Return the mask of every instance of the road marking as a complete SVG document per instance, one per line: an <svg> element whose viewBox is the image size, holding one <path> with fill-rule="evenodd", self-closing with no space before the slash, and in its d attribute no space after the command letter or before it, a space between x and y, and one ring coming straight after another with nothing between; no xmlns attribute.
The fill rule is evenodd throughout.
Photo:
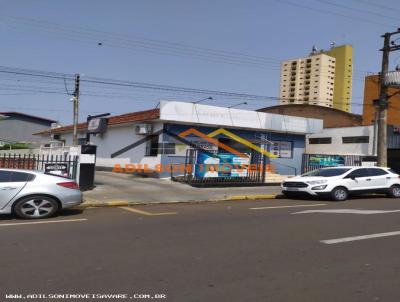
<svg viewBox="0 0 400 302"><path fill-rule="evenodd" d="M307 204L309 205L302 204L304 205L300 205L282 206L264 207L248 208L251 210L259 210L270 209L285 208L302 207L306 207L323 206L328 204Z"/></svg>
<svg viewBox="0 0 400 302"><path fill-rule="evenodd" d="M56 223L73 222L87 221L89 219L85 219L77 219L63 220L45 221L24 222L22 223L6 223L0 224L0 227L9 226L29 225L38 224L45 224Z"/></svg>
<svg viewBox="0 0 400 302"><path fill-rule="evenodd" d="M122 209L139 214L147 216L154 216L171 215L175 215L178 213L176 212L170 212L156 213L152 213L144 211L130 207L119 207Z"/></svg>
<svg viewBox="0 0 400 302"><path fill-rule="evenodd" d="M348 237L334 239L324 240L319 241L326 244L333 244L347 242L376 238L392 236L400 235L400 231L396 231L392 232L380 233L367 235Z"/></svg>
<svg viewBox="0 0 400 302"><path fill-rule="evenodd" d="M351 209L330 209L326 210L310 210L292 213L293 214L298 214L319 213L326 213L345 214L356 214L365 215L378 214L393 213L400 212L400 210L371 210Z"/></svg>

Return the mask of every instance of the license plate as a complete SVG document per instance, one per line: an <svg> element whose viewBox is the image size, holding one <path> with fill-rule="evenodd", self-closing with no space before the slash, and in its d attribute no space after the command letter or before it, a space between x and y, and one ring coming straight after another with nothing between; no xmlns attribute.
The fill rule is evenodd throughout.
<svg viewBox="0 0 400 302"><path fill-rule="evenodd" d="M299 189L298 188L288 187L284 189L287 191L299 191Z"/></svg>

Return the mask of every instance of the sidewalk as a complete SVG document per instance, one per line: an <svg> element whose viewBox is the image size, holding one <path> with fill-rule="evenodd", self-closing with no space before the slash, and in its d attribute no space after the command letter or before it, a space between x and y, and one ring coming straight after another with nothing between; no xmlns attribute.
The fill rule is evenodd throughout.
<svg viewBox="0 0 400 302"><path fill-rule="evenodd" d="M280 186L242 187L214 188L195 188L185 184L179 183L164 179L144 178L140 178L127 174L97 171L95 182L96 188L91 191L84 192L85 206L105 206L131 204L190 202L212 201L275 198L280 192Z"/></svg>

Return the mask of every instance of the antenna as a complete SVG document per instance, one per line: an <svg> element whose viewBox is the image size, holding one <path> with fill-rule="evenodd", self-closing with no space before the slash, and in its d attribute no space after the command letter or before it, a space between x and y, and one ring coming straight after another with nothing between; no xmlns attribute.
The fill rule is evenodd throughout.
<svg viewBox="0 0 400 302"><path fill-rule="evenodd" d="M318 52L318 48L314 45L313 44L312 49L310 55L314 55Z"/></svg>

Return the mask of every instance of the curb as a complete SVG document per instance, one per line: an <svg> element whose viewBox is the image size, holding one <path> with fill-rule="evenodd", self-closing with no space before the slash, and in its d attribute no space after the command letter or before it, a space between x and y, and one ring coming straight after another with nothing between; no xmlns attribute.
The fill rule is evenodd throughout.
<svg viewBox="0 0 400 302"><path fill-rule="evenodd" d="M86 208L103 207L118 207L138 205L151 205L155 204L159 205L166 204L195 204L211 202L236 201L250 200L271 199L280 199L284 197L279 194L267 194L265 195L243 195L231 196L223 199L207 200L196 200L176 201L172 201L144 202L146 201L140 202L116 201L101 202L91 201L87 201L74 208L78 208L82 209Z"/></svg>

